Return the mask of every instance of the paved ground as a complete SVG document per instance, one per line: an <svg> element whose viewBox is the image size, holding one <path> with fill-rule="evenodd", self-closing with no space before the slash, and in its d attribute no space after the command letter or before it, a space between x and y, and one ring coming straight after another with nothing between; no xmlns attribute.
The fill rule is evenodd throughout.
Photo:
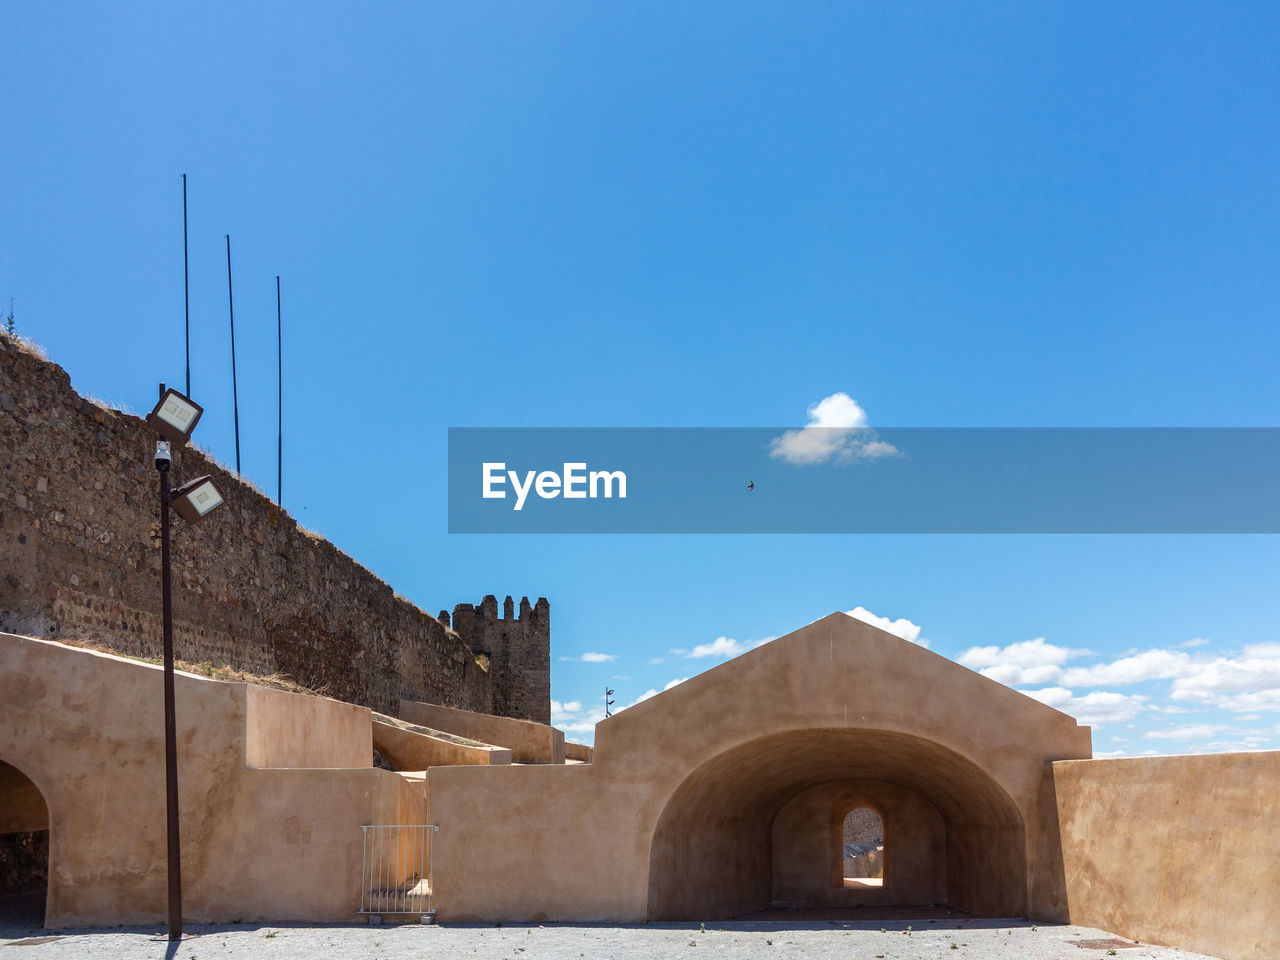
<svg viewBox="0 0 1280 960"><path fill-rule="evenodd" d="M335 960L402 960L424 958L498 960L664 960L668 958L731 957L746 960L834 960L1102 960L1113 956L1123 960L1204 960L1203 955L1119 941L1107 932L1076 926L1038 926L1019 920L939 920L856 922L790 920L786 922L756 921L699 924L498 926L492 925L192 925L188 931L196 935L177 943L155 940L157 928L52 931L0 925L0 960L61 960L67 958L102 960L270 960L277 958L331 958Z"/></svg>

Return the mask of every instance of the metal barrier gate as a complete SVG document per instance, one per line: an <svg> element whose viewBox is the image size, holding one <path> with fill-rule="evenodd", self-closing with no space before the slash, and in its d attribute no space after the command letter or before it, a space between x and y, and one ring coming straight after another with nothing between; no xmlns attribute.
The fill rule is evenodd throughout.
<svg viewBox="0 0 1280 960"><path fill-rule="evenodd" d="M432 901L432 846L437 824L420 825L366 825L362 827L363 839L361 914L419 914L425 918L434 916Z"/></svg>

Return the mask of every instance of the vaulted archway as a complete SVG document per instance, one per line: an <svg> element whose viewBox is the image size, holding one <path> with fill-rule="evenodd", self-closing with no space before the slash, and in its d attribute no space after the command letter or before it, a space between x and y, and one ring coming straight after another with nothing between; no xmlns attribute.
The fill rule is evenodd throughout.
<svg viewBox="0 0 1280 960"><path fill-rule="evenodd" d="M651 920L723 919L768 908L774 901L801 900L818 905L866 902L869 894L881 902L911 905L943 904L977 916L1022 916L1027 908L1025 827L1017 806L992 776L966 758L929 739L880 729L801 729L763 737L726 750L691 773L670 797L659 818L650 849L648 916ZM889 866L883 890L838 889L830 881L838 867L832 860L833 848L823 830L806 832L816 841L807 845L787 821L788 808L808 795L826 815L821 823L836 823L859 798L872 798L885 817L887 834L906 842L894 859L904 864L897 876ZM796 867L819 879L817 887L795 883ZM912 848L905 826L915 826L918 843ZM811 809L798 818L810 828L814 822ZM812 896L819 886L830 891L830 896Z"/></svg>

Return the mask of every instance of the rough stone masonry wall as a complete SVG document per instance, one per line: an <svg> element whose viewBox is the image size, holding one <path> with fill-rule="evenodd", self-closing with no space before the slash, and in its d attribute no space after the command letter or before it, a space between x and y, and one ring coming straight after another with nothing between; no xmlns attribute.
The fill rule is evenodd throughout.
<svg viewBox="0 0 1280 960"><path fill-rule="evenodd" d="M194 529L173 518L175 645L180 660L222 663L253 672L283 674L334 697L393 714L401 697L475 710L525 717L531 704L495 694L495 676L477 662L471 645L441 622L394 594L389 586L326 541L302 530L285 512L194 449L175 451L174 477L183 480L212 473L225 491L228 502ZM96 642L128 655L158 656L161 652L159 531L153 433L139 417L104 409L75 393L65 372L0 336L0 629L48 638ZM549 636L538 636L545 649L515 653L549 663Z"/></svg>

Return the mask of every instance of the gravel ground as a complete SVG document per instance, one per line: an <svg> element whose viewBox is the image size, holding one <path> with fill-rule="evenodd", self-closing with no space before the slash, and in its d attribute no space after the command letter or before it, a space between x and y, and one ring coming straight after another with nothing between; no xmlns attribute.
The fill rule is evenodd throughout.
<svg viewBox="0 0 1280 960"><path fill-rule="evenodd" d="M760 960L800 958L882 960L1102 960L1113 955L1121 960L1206 960L1205 956L1162 947L1136 946L1097 929L1066 925L1036 926L1025 921L973 920L965 922L920 920L910 928L906 922L871 923L750 921L706 924L590 925L575 924L525 925L220 925L196 924L188 927L189 937L177 943L156 939L157 928L119 928L59 931L0 926L0 960L58 960L62 958L173 960L271 960L277 958L332 958L336 960L399 960L403 958L479 958L483 960L562 960L610 958L625 960L696 959L703 954ZM48 937L49 942L23 942Z"/></svg>

